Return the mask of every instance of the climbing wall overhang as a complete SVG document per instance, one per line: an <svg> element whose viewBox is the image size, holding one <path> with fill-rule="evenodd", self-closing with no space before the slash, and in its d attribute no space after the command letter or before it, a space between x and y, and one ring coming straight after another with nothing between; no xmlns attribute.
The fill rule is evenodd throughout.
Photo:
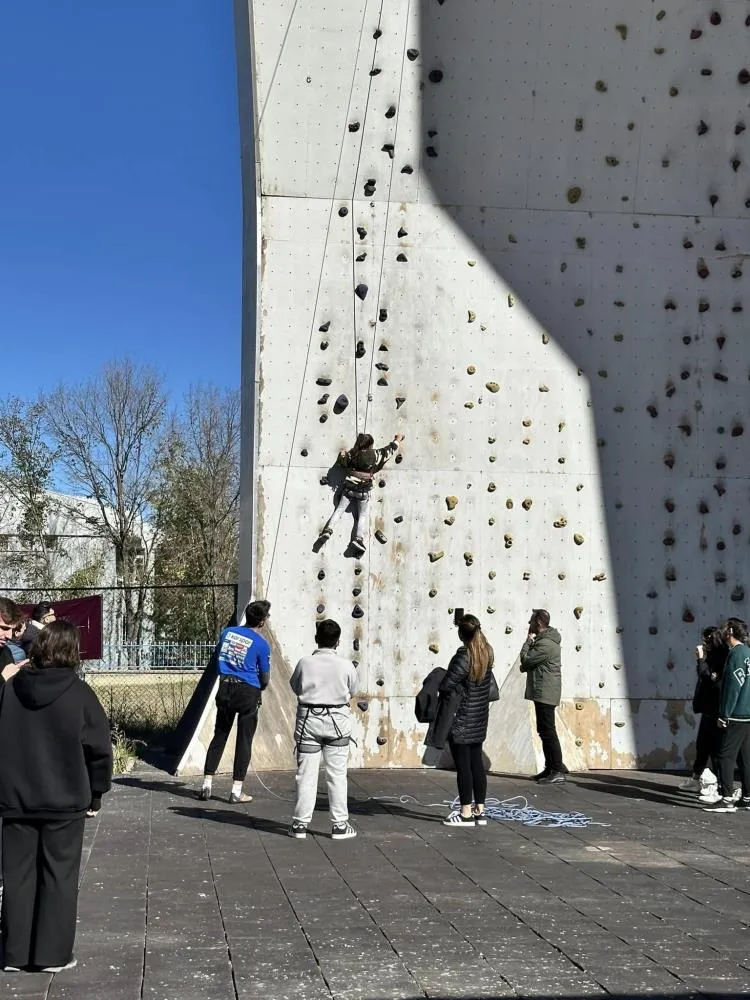
<svg viewBox="0 0 750 1000"><path fill-rule="evenodd" d="M456 606L478 614L495 649L502 699L492 710L487 750L493 768L535 769L533 729L516 660L531 607L547 607L563 637L563 740L572 767L681 767L693 752L694 647L702 626L746 610L749 479L745 454L750 356L744 314L750 209L746 124L750 124L750 3L527 2L257 0L252 4L260 182L260 369L243 372L247 384L260 375L257 438L256 512L255 592L271 599L278 687L312 644L315 618L333 616L343 625L342 650L359 662L355 764L408 765L421 761L423 729L413 719L413 697L428 670L446 664L457 643L451 619ZM406 435L399 464L391 462L373 486L367 554L358 560L346 549L352 521L345 518L323 548L314 543L332 508L332 462L362 429L384 444L398 431ZM287 767L290 732L268 733L268 760ZM343 393L349 404L338 414L333 405Z"/></svg>

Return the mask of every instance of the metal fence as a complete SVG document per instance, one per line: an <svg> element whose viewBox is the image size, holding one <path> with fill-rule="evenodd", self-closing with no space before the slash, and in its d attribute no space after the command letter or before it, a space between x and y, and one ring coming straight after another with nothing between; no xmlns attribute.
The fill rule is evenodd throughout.
<svg viewBox="0 0 750 1000"><path fill-rule="evenodd" d="M84 665L86 673L100 673L112 671L200 671L206 666L213 652L214 644L202 642L147 642L143 643L119 643L105 644L102 659L86 661Z"/></svg>

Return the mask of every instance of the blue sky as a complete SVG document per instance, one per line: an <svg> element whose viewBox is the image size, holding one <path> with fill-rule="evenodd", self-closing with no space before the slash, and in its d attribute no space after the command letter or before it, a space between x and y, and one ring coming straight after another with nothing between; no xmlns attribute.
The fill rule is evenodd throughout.
<svg viewBox="0 0 750 1000"><path fill-rule="evenodd" d="M89 377L107 360L127 355L163 370L174 398L195 381L210 381L222 386L239 385L241 265L241 203L237 106L231 0L74 0L10 0L0 5L0 92L2 99L0 154L0 352L5 393L34 397L39 390Z"/></svg>

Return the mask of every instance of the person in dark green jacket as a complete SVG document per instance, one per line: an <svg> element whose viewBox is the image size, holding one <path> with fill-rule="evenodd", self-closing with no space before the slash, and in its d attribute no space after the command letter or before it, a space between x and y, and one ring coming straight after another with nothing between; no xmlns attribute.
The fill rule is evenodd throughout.
<svg viewBox="0 0 750 1000"><path fill-rule="evenodd" d="M550 626L550 613L543 609L533 609L529 624L529 633L520 653L520 670L527 675L526 682L525 699L533 702L535 707L537 731L542 743L545 763L544 768L534 779L541 784L563 783L568 770L563 761L562 750L556 730L555 709L561 698L561 636L557 629Z"/></svg>
<svg viewBox="0 0 750 1000"><path fill-rule="evenodd" d="M718 758L719 774L722 796L717 802L705 807L706 811L733 812L737 809L750 809L750 651L748 627L744 621L736 618L729 618L724 627L724 635L729 651L723 673L718 724L724 731ZM742 796L736 804L733 799L734 774L739 757L742 782Z"/></svg>

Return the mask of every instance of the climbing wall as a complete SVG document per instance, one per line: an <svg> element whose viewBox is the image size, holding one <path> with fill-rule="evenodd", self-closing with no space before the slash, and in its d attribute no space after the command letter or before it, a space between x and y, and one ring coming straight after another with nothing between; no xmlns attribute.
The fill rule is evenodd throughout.
<svg viewBox="0 0 750 1000"><path fill-rule="evenodd" d="M359 662L355 763L366 766L413 765L421 761L423 730L413 719L413 697L427 671L446 662L458 644L452 621L456 606L478 614L495 649L502 699L493 709L487 754L494 769L533 769L539 758L517 661L531 607L547 607L563 637L563 737L568 763L578 767L682 767L694 751L694 648L702 627L729 615L746 616L750 483L745 432L749 417L750 338L744 313L750 270L750 3L659 0L253 0L252 23L260 196L259 371L246 366L246 384L259 375L258 414L245 436L257 439L256 544L245 555L245 587L271 599L279 687L299 656L312 648L315 618L330 615L343 625L342 650ZM367 553L359 560L349 550L350 515L322 548L315 541L332 508L335 455L365 429L382 445L401 431L404 448L373 486ZM267 733L281 766L291 765L289 733ZM249 488L243 499L246 519L254 496Z"/></svg>

